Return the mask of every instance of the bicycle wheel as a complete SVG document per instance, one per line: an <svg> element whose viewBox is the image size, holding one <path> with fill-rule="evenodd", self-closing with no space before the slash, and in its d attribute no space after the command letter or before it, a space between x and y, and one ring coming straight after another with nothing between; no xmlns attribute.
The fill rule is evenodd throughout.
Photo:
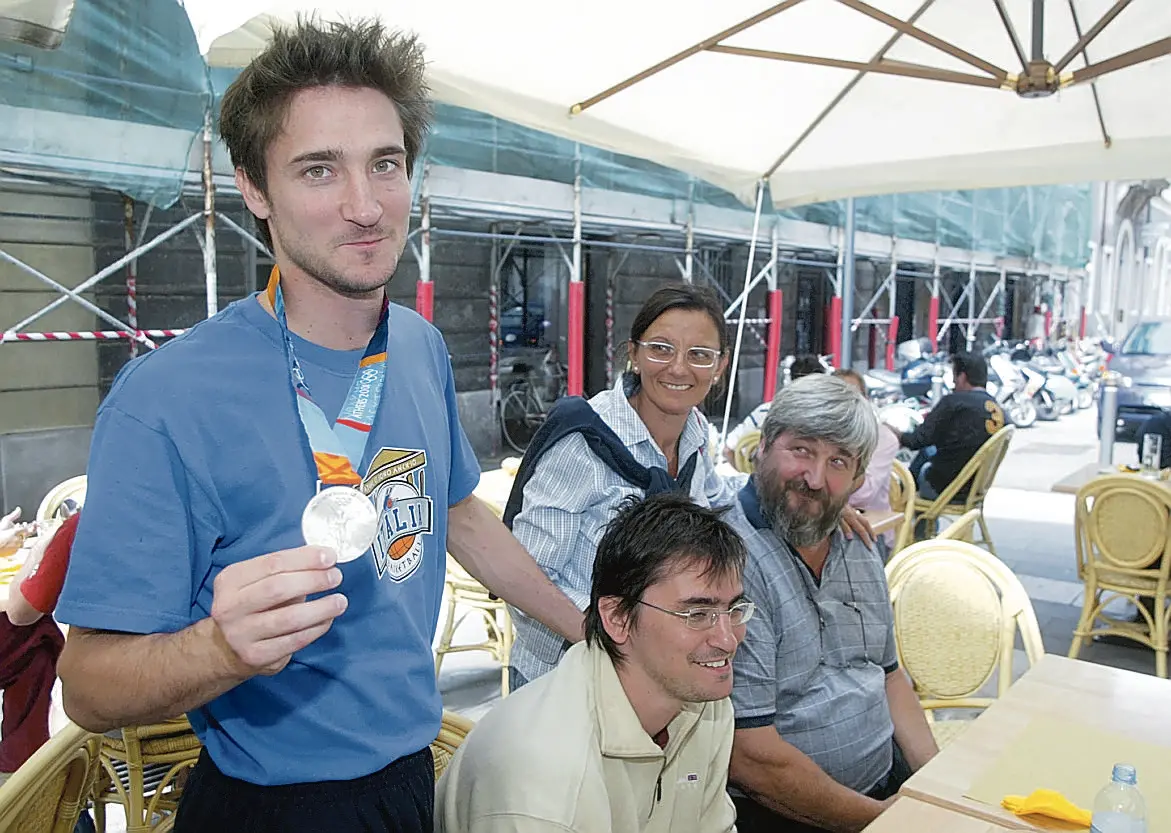
<svg viewBox="0 0 1171 833"><path fill-rule="evenodd" d="M503 439L517 453L523 454L527 448L537 430L543 422L543 417L531 391L526 387L513 390L507 395L501 404L501 423Z"/></svg>

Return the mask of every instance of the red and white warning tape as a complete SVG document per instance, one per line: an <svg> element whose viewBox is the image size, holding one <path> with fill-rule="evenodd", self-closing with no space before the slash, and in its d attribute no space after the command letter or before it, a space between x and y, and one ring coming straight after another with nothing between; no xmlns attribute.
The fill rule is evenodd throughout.
<svg viewBox="0 0 1171 833"><path fill-rule="evenodd" d="M141 336L152 338L173 337L184 333L186 329L152 329L136 331L91 331L69 332L4 332L0 338L0 342L19 342L73 341L82 340L88 341L105 340L135 339Z"/></svg>

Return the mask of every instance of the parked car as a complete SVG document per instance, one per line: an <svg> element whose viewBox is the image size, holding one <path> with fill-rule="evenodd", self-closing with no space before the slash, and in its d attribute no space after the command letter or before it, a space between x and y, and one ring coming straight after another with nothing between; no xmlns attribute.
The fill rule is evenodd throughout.
<svg viewBox="0 0 1171 833"><path fill-rule="evenodd" d="M1161 410L1171 410L1171 318L1140 319L1119 346L1109 346L1109 370L1120 373L1123 377L1118 390L1118 416L1115 428L1116 441L1137 442L1142 423L1151 415Z"/></svg>
<svg viewBox="0 0 1171 833"><path fill-rule="evenodd" d="M541 344L542 336L549 323L545 320L543 307L538 305L530 305L527 310L518 304L500 313L500 331L503 345L507 347L520 346L534 347Z"/></svg>

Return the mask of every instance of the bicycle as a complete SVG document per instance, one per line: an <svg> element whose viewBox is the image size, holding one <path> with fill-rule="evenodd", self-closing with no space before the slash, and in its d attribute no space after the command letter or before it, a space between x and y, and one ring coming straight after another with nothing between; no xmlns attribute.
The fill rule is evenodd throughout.
<svg viewBox="0 0 1171 833"><path fill-rule="evenodd" d="M542 363L542 379L540 384L534 384L531 378L531 371L527 364L518 364L513 367L514 379L509 383L500 407L500 419L503 438L509 447L523 455L536 432L544 423L549 409L555 401L566 394L565 370L557 360L555 350L550 350Z"/></svg>

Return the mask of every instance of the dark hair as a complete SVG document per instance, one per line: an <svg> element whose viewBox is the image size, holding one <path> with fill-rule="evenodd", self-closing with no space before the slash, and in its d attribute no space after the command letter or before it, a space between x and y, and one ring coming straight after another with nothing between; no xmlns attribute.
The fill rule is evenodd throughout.
<svg viewBox="0 0 1171 833"><path fill-rule="evenodd" d="M706 287L692 284L681 283L665 286L655 291L644 303L635 317L631 327L630 340L632 345L641 340L647 329L663 314L674 309L705 312L710 318L718 333L719 347L722 354L728 351L728 334L722 308L718 298L712 290Z"/></svg>
<svg viewBox="0 0 1171 833"><path fill-rule="evenodd" d="M636 625L638 617L638 603L646 591L672 571L691 565L702 565L703 575L718 578L742 574L747 556L746 548L740 536L721 518L727 509L701 508L682 493L670 492L643 498L631 496L623 500L600 541L594 563L589 607L585 611L585 637L588 643L602 647L616 664L624 662L624 654L604 628L598 602L604 597L617 597L617 611Z"/></svg>
<svg viewBox="0 0 1171 833"><path fill-rule="evenodd" d="M386 95L395 105L403 127L408 177L429 129L432 112L430 94L424 77L425 65L423 48L415 36L388 31L376 20L322 23L300 18L292 28L275 27L268 47L245 67L225 92L221 106L219 131L229 151L233 166L240 169L262 193L266 193L266 155L269 147L282 130L292 98L299 90L328 86L374 89ZM272 242L266 222L256 219L263 238L271 249Z"/></svg>
<svg viewBox="0 0 1171 833"><path fill-rule="evenodd" d="M792 381L809 375L826 373L825 369L817 355L809 354L806 354L796 357L790 367L789 374Z"/></svg>
<svg viewBox="0 0 1171 833"><path fill-rule="evenodd" d="M967 376L968 383L974 387L985 387L988 379L986 360L979 354L968 352L956 352L951 359L954 377L958 379L961 373Z"/></svg>

